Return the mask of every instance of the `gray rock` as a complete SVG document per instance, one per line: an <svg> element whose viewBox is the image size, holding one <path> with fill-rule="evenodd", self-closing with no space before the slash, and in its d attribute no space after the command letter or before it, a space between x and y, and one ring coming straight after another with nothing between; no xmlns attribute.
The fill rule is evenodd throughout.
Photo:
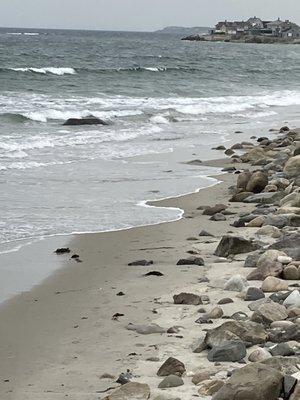
<svg viewBox="0 0 300 400"><path fill-rule="evenodd" d="M203 258L199 257L192 256L185 259L180 259L177 263L178 266L189 265L191 265L204 266L204 262Z"/></svg>
<svg viewBox="0 0 300 400"><path fill-rule="evenodd" d="M211 362L224 362L228 361L235 362L239 361L245 357L246 355L246 348L243 342L233 341L229 341L219 346L215 346L209 351L208 356L208 360Z"/></svg>
<svg viewBox="0 0 300 400"><path fill-rule="evenodd" d="M271 302L272 300L268 298L264 298L251 302L248 306L248 308L252 311L256 311L259 307L261 305L265 303Z"/></svg>
<svg viewBox="0 0 300 400"><path fill-rule="evenodd" d="M264 293L261 289L254 287L249 287L246 293L244 301L255 301L259 299L265 298L265 294Z"/></svg>
<svg viewBox="0 0 300 400"><path fill-rule="evenodd" d="M170 375L166 377L159 383L158 388L163 389L167 388L176 387L184 385L184 382L182 378L176 375Z"/></svg>
<svg viewBox="0 0 300 400"><path fill-rule="evenodd" d="M215 252L215 255L221 257L227 257L230 255L245 253L251 252L256 250L258 249L258 245L253 243L252 241L245 239L241 237L233 236L225 235L227 236L223 236Z"/></svg>
<svg viewBox="0 0 300 400"><path fill-rule="evenodd" d="M299 247L300 239L300 234L299 232L288 235L286 235L281 239L270 246L269 245L269 249L275 249L280 250L288 248L292 248Z"/></svg>
<svg viewBox="0 0 300 400"><path fill-rule="evenodd" d="M146 325L141 325L131 324L131 323L127 325L126 329L128 330L135 331L140 334L145 334L143 335L151 334L162 333L166 332L166 329L163 328L156 324Z"/></svg>
<svg viewBox="0 0 300 400"><path fill-rule="evenodd" d="M294 326L288 327L282 327L281 329L277 328L271 329L268 333L269 341L273 342L274 343L281 343L290 341L294 340L296 341L300 341L300 328L299 326L295 324Z"/></svg>
<svg viewBox="0 0 300 400"><path fill-rule="evenodd" d="M214 235L210 233L205 230L201 230L201 232L199 234L200 237L214 237Z"/></svg>
<svg viewBox="0 0 300 400"><path fill-rule="evenodd" d="M269 350L273 357L274 356L292 356L296 353L295 352L290 346L288 343L279 343Z"/></svg>
<svg viewBox="0 0 300 400"><path fill-rule="evenodd" d="M270 325L272 322L276 321L280 321L284 320L288 318L288 314L285 307L277 303L273 302L268 302L270 303L265 303L259 306L257 310L255 311L254 312L251 318L252 321L266 325Z"/></svg>
<svg viewBox="0 0 300 400"><path fill-rule="evenodd" d="M293 374L299 372L298 363L299 365L299 358L297 357L283 357L277 356L265 360L261 362L261 364L266 365L284 374Z"/></svg>
<svg viewBox="0 0 300 400"><path fill-rule="evenodd" d="M212 207L208 207L203 211L203 215L207 215L211 216L225 210L227 207L226 205L222 204L216 204L216 205Z"/></svg>
<svg viewBox="0 0 300 400"><path fill-rule="evenodd" d="M225 342L235 340L244 342L248 342L254 345L259 344L265 343L267 338L267 334L263 326L259 324L249 321L226 321L221 325L215 328L208 331L205 338L205 342L208 347L212 348L215 346L219 346Z"/></svg>
<svg viewBox="0 0 300 400"><path fill-rule="evenodd" d="M259 258L262 253L261 251L257 251L247 255L247 256L245 260L244 267L247 268L255 268L257 264L257 262Z"/></svg>
<svg viewBox="0 0 300 400"><path fill-rule="evenodd" d="M275 204L283 198L284 194L282 194L282 192L268 192L266 193L261 193L255 194L246 198L244 201L246 203L252 203L271 204Z"/></svg>
<svg viewBox="0 0 300 400"><path fill-rule="evenodd" d="M150 398L150 389L148 385L135 382L128 382L115 390L109 395L107 396L102 400L146 400Z"/></svg>
<svg viewBox="0 0 300 400"><path fill-rule="evenodd" d="M226 221L226 219L225 215L224 215L221 213L217 213L212 216L210 218L211 221Z"/></svg>
<svg viewBox="0 0 300 400"><path fill-rule="evenodd" d="M268 366L258 363L252 363L242 368L237 369L221 389L217 392L212 400L278 400L281 392L283 375L279 372Z"/></svg>
<svg viewBox="0 0 300 400"><path fill-rule="evenodd" d="M185 292L173 296L174 304L179 304L194 305L198 305L202 304L201 296L191 293L184 293Z"/></svg>
<svg viewBox="0 0 300 400"><path fill-rule="evenodd" d="M298 380L292 376L288 375L285 375L284 378L283 384L283 388L284 398L286 399L290 399L290 397L294 391L295 388L297 384Z"/></svg>
<svg viewBox="0 0 300 400"><path fill-rule="evenodd" d="M263 191L264 189L268 184L268 175L266 172L260 171L256 171L254 172L253 172L248 182L246 187L246 191L255 193L259 193Z"/></svg>

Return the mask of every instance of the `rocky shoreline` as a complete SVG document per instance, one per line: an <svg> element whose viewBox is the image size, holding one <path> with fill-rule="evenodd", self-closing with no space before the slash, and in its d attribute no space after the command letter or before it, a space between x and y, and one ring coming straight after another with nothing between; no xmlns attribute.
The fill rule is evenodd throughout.
<svg viewBox="0 0 300 400"><path fill-rule="evenodd" d="M219 184L192 194L150 203L159 207L176 207L184 210L184 217L178 221L114 232L80 235L67 243L61 242L61 250L48 256L53 260L59 258L65 267L34 289L11 300L0 309L1 365L0 397L6 400L50 400L54 399L91 400L188 400L192 398L220 400L298 400L300 390L300 319L299 287L300 279L299 186L300 176L299 153L300 131L284 127L279 131L270 131L265 137L252 137L246 142L236 143L228 148L219 145L218 150L228 158L205 163L223 169ZM42 245L35 249L43 260L49 250Z"/></svg>
<svg viewBox="0 0 300 400"><path fill-rule="evenodd" d="M173 305L170 300L170 295L156 299L158 317L150 324L127 324L126 329L134 332L140 336L153 335L153 343L157 335L166 335L165 345L169 350L164 352L163 345L156 346L157 353L170 355L166 357L153 356L146 360L158 366L152 382L160 389L161 395L149 382L144 384L142 375L134 379L135 370L121 374L118 380L122 385L106 396L104 400L131 399L180 400L183 394L189 392L191 396L216 400L274 400L283 399L296 400L300 398L300 240L300 130L291 130L284 126L275 138L263 137L255 138L257 144L244 142L234 145L230 149L218 148L231 155L231 165L223 170L236 174L236 185L229 188L228 199L224 198L224 203L208 206L201 205L198 209L213 222L226 221L227 217L234 215L231 231L221 237L212 254L213 262L207 263L207 250L205 246L216 236L202 229L199 235L207 241L191 246L188 257L178 260L177 266L183 267L196 266L206 272L198 282L199 288L193 291L178 290L172 295ZM210 271L221 264L230 268L216 279L210 279ZM172 351L168 342L169 336L179 338L181 350ZM199 368L191 369L184 361L198 354ZM246 212L242 211L237 216L233 206L237 203L244 203L251 206ZM173 312L173 326L165 327L164 316ZM147 266L147 260L137 260L134 265ZM152 268L159 268L155 261L150 260ZM102 379L113 379L109 374L103 374ZM152 275L163 276L160 271L152 271ZM194 218L192 212L185 218ZM190 237L191 244L198 239ZM233 304L235 312L231 314L230 310ZM241 154L235 155L237 149Z"/></svg>

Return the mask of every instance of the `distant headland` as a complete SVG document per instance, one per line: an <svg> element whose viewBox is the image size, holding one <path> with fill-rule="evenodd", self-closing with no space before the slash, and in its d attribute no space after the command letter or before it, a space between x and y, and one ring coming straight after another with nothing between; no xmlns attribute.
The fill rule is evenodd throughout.
<svg viewBox="0 0 300 400"><path fill-rule="evenodd" d="M227 42L250 43L291 43L300 44L300 28L297 24L292 22L289 20L282 20L279 18L274 21L265 21L255 16L245 21L222 21L217 23L214 28L210 30L208 34L192 34L183 38L182 40L199 41L218 41Z"/></svg>
<svg viewBox="0 0 300 400"><path fill-rule="evenodd" d="M162 29L156 31L153 33L168 34L188 35L200 35L207 34L211 31L211 27L189 27L173 26L169 26Z"/></svg>

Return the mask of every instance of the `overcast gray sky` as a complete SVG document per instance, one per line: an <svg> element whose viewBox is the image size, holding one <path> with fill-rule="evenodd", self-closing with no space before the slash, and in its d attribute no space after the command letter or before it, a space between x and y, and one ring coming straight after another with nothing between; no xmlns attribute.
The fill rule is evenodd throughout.
<svg viewBox="0 0 300 400"><path fill-rule="evenodd" d="M1 11L0 16L0 26L11 27L69 28L80 29L129 30L151 30L171 25L190 26L213 26L217 20L228 19L244 19L255 15L267 19L275 19L280 16L284 19L291 19L300 25L300 0L0 0Z"/></svg>

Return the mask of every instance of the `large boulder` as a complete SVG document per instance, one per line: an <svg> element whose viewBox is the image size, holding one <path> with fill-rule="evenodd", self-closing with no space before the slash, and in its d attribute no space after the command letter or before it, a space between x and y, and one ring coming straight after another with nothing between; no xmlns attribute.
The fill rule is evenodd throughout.
<svg viewBox="0 0 300 400"><path fill-rule="evenodd" d="M135 382L128 382L118 388L109 395L102 400L146 400L150 398L150 389L148 385Z"/></svg>
<svg viewBox="0 0 300 400"><path fill-rule="evenodd" d="M290 158L287 162L284 168L284 172L290 177L292 178L297 177L300 175L300 155L296 155L296 156Z"/></svg>
<svg viewBox="0 0 300 400"><path fill-rule="evenodd" d="M248 192L259 193L263 191L268 184L268 175L266 172L260 171L255 171L251 176L247 184L246 188L246 192Z"/></svg>
<svg viewBox="0 0 300 400"><path fill-rule="evenodd" d="M239 341L228 341L218 346L214 346L208 353L208 360L211 362L236 362L241 360L246 357L246 347L244 343Z"/></svg>
<svg viewBox="0 0 300 400"><path fill-rule="evenodd" d="M174 375L168 375L159 383L158 388L163 389L169 388L176 387L184 385L184 381L183 380L180 376Z"/></svg>
<svg viewBox="0 0 300 400"><path fill-rule="evenodd" d="M253 314L251 318L251 320L258 323L262 323L265 325L269 325L273 322L276 321L280 321L284 320L288 318L288 314L286 308L282 305L278 303L276 303L272 301L272 302L262 304Z"/></svg>
<svg viewBox="0 0 300 400"><path fill-rule="evenodd" d="M288 285L286 282L286 281L280 279L273 276L268 276L263 282L261 288L263 292L275 292L284 291L288 289Z"/></svg>
<svg viewBox="0 0 300 400"><path fill-rule="evenodd" d="M266 156L264 149L260 147L255 147L241 156L242 161L244 162L248 162L253 163L265 158Z"/></svg>
<svg viewBox="0 0 300 400"><path fill-rule="evenodd" d="M273 276L277 277L280 276L283 270L282 264L278 262L278 257L281 256L286 255L284 252L276 250L268 250L260 255L257 261L257 268L250 273L247 277L248 280L263 280L269 276Z"/></svg>
<svg viewBox="0 0 300 400"><path fill-rule="evenodd" d="M267 334L263 326L254 322L248 321L226 321L220 326L215 328L208 331L205 337L205 344L210 348L224 344L226 342L234 340L250 343L254 345L259 344L265 343L267 338Z"/></svg>
<svg viewBox="0 0 300 400"><path fill-rule="evenodd" d="M245 192L247 185L251 177L251 172L249 171L243 171L238 175L237 182L237 189L239 190L243 189L243 192Z"/></svg>
<svg viewBox="0 0 300 400"><path fill-rule="evenodd" d="M62 124L68 126L89 125L108 125L108 123L94 116L90 115L82 118L71 118L64 122L66 123Z"/></svg>
<svg viewBox="0 0 300 400"><path fill-rule="evenodd" d="M282 389L283 379L283 375L275 369L260 363L253 363L239 369L235 370L232 376L218 392L213 396L213 400L278 400Z"/></svg>
<svg viewBox="0 0 300 400"><path fill-rule="evenodd" d="M170 357L162 364L157 373L157 375L162 377L163 376L173 375L182 376L185 372L186 371L185 366L182 362L175 358L171 357Z"/></svg>
<svg viewBox="0 0 300 400"><path fill-rule="evenodd" d="M215 255L221 257L229 257L227 256L232 255L251 252L256 250L260 247L258 245L249 240L245 239L242 237L232 236L226 235L224 236L223 236L215 252Z"/></svg>
<svg viewBox="0 0 300 400"><path fill-rule="evenodd" d="M281 343L291 341L300 341L300 326L295 324L293 326L278 328L271 329L268 333L268 337L270 342L277 343Z"/></svg>

